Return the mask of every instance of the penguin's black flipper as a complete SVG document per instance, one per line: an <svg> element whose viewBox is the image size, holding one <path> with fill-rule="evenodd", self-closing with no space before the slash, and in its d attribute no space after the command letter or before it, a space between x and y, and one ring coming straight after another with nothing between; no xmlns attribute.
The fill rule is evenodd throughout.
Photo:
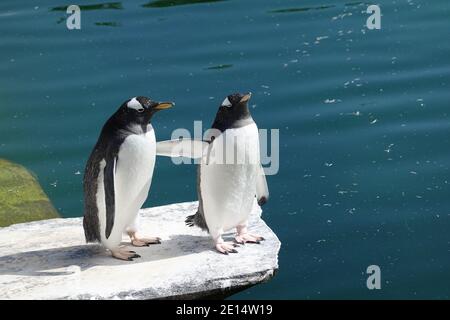
<svg viewBox="0 0 450 320"><path fill-rule="evenodd" d="M117 160L117 156L107 157L110 158L106 160L106 165L104 169L104 185L105 193L106 215L106 226L105 235L108 239L112 231L114 225L115 213L115 176Z"/></svg>
<svg viewBox="0 0 450 320"><path fill-rule="evenodd" d="M268 201L269 197L269 192L267 183L263 168L260 164L259 168L258 173L256 180L256 194L258 205L262 206L263 205Z"/></svg>

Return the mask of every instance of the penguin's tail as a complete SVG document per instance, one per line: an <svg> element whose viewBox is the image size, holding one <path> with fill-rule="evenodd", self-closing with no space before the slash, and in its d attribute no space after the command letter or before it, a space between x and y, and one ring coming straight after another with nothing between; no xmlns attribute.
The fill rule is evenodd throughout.
<svg viewBox="0 0 450 320"><path fill-rule="evenodd" d="M203 230L209 231L205 220L203 215L202 215L200 211L197 211L197 213L193 215L188 216L185 221L186 225L190 227L196 226L201 228Z"/></svg>
<svg viewBox="0 0 450 320"><path fill-rule="evenodd" d="M188 216L185 220L186 225L190 227L193 227L195 224L195 218L196 214Z"/></svg>

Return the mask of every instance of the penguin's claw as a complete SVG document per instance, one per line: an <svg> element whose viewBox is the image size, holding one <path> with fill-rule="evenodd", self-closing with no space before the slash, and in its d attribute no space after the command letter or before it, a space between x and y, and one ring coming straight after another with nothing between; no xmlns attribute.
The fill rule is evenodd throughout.
<svg viewBox="0 0 450 320"><path fill-rule="evenodd" d="M227 255L230 253L235 253L239 252L235 249L234 248L238 246L237 244L230 242L224 242L220 243L216 243L215 247L217 251L223 254Z"/></svg>
<svg viewBox="0 0 450 320"><path fill-rule="evenodd" d="M128 250L123 248L119 248L115 250L111 250L112 254L113 257L119 259L119 260L132 261L136 258L140 258L141 256L134 251Z"/></svg>
<svg viewBox="0 0 450 320"><path fill-rule="evenodd" d="M157 237L153 237L155 238L133 238L131 242L133 246L139 247L148 246L151 244L161 244L161 238Z"/></svg>
<svg viewBox="0 0 450 320"><path fill-rule="evenodd" d="M251 243L260 244L261 241L265 240L264 238L258 235L256 235L248 233L243 233L245 234L239 234L235 237L235 241L240 244Z"/></svg>

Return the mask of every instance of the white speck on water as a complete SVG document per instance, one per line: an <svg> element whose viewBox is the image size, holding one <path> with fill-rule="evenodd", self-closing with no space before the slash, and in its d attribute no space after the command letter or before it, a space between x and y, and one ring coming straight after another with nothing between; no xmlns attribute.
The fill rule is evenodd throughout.
<svg viewBox="0 0 450 320"><path fill-rule="evenodd" d="M324 239L320 239L315 242L319 243L326 242L326 240Z"/></svg>
<svg viewBox="0 0 450 320"><path fill-rule="evenodd" d="M389 145L384 151L388 153L390 153L392 149L392 147L395 145L393 144L389 144Z"/></svg>
<svg viewBox="0 0 450 320"><path fill-rule="evenodd" d="M337 102L336 101L336 99L327 99L323 101L325 102L323 103L329 104Z"/></svg>
<svg viewBox="0 0 450 320"><path fill-rule="evenodd" d="M55 187L56 189L58 181L57 180L55 181L52 183L51 182L51 186Z"/></svg>
<svg viewBox="0 0 450 320"><path fill-rule="evenodd" d="M422 101L425 101L421 98L419 98L415 101L418 102L419 102L420 106L423 107L425 106L424 102Z"/></svg>
<svg viewBox="0 0 450 320"><path fill-rule="evenodd" d="M333 163L329 163L327 161L324 165L327 167L329 167L333 166Z"/></svg>
<svg viewBox="0 0 450 320"><path fill-rule="evenodd" d="M378 119L375 119L371 121L370 124L374 124L378 122Z"/></svg>
<svg viewBox="0 0 450 320"><path fill-rule="evenodd" d="M297 213L297 211L293 211L295 212L288 212L287 214L291 216L294 215L298 214Z"/></svg>
<svg viewBox="0 0 450 320"><path fill-rule="evenodd" d="M82 174L81 173L80 171L77 171L73 174L78 175Z"/></svg>
<svg viewBox="0 0 450 320"><path fill-rule="evenodd" d="M327 220L327 223L330 224L332 223L332 220Z"/></svg>
<svg viewBox="0 0 450 320"><path fill-rule="evenodd" d="M410 171L410 174L417 175L417 172L413 171Z"/></svg>
<svg viewBox="0 0 450 320"><path fill-rule="evenodd" d="M329 38L329 36L318 36L320 37L316 37L316 41L321 41L321 40Z"/></svg>
<svg viewBox="0 0 450 320"><path fill-rule="evenodd" d="M352 16L352 13L350 12L346 12L348 13L343 13L336 16L332 17L333 22L334 21L338 19L342 19L341 20L348 16Z"/></svg>
<svg viewBox="0 0 450 320"><path fill-rule="evenodd" d="M320 44L320 41L326 39L330 37L327 36L318 36L320 37L316 37L316 39L314 43L315 44Z"/></svg>
<svg viewBox="0 0 450 320"><path fill-rule="evenodd" d="M345 114L347 115L356 116L360 116L361 115L360 111L356 111L354 112Z"/></svg>

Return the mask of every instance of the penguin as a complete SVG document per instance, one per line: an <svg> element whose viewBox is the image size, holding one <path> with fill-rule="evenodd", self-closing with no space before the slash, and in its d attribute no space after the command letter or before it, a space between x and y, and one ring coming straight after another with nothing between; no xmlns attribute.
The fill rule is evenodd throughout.
<svg viewBox="0 0 450 320"><path fill-rule="evenodd" d="M187 217L185 223L189 226L196 226L208 232L213 239L215 248L219 252L225 254L237 252L236 248L238 244L253 243L260 243L264 237L248 232L248 219L256 197L258 204L261 206L267 202L269 198L268 186L260 160L259 140L258 127L251 116L248 106L248 102L251 97L251 93L245 94L235 93L226 97L219 108L211 128L206 135L205 141L185 140L175 140L163 141L157 144L157 154L165 156L182 156L196 158L201 154L201 162L198 167L197 176L197 189L199 204L196 214ZM222 237L223 233L236 228L235 242L225 242ZM233 157L230 162L226 154L234 149L236 155L241 155L243 158Z"/></svg>
<svg viewBox="0 0 450 320"><path fill-rule="evenodd" d="M156 154L156 143L154 130L150 122L153 116L157 111L170 108L175 104L171 102L156 102L147 97L139 96L125 101L111 117L104 124L97 142L87 162L83 178L84 196L84 212L83 225L85 236L87 242L99 242L110 251L114 258L131 261L140 257L137 253L120 245L123 233L127 232L133 246L141 247L160 243L160 237L143 238L137 237L139 217L138 212L147 198L152 180Z"/></svg>

